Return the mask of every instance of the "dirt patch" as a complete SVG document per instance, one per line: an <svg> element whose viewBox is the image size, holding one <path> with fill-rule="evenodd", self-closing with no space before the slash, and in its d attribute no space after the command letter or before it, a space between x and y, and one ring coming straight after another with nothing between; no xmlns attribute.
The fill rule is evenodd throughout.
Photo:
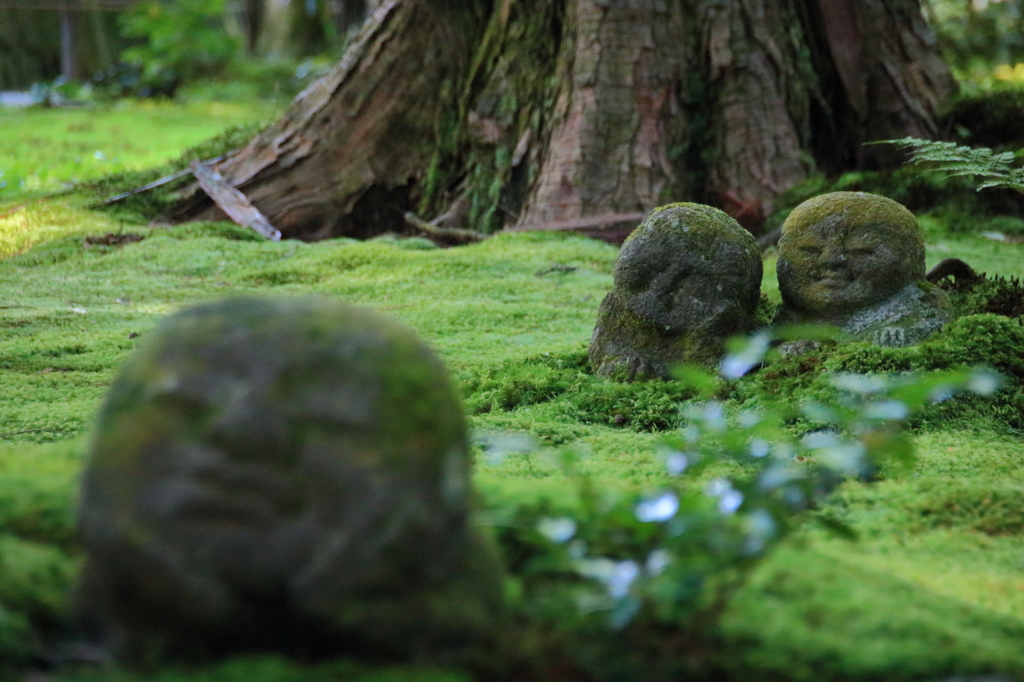
<svg viewBox="0 0 1024 682"><path fill-rule="evenodd" d="M123 246L132 243L142 241L146 236L134 233L108 233L100 236L92 236L86 237L83 243L85 247L94 246Z"/></svg>

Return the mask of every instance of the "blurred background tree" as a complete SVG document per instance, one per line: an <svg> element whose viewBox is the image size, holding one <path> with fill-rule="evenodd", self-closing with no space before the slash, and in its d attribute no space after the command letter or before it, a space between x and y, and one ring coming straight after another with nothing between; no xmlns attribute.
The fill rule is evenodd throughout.
<svg viewBox="0 0 1024 682"><path fill-rule="evenodd" d="M133 43L121 53L121 61L140 70L142 84L172 95L177 84L184 80L218 75L238 56L242 41L238 32L231 23L226 0L176 0L172 2L148 0L137 4L121 17L121 34Z"/></svg>
<svg viewBox="0 0 1024 682"><path fill-rule="evenodd" d="M63 75L73 78L86 78L96 71L112 64L125 44L118 29L117 14L128 7L127 0L0 0L0 90L26 88L35 82L50 81L62 75L65 66L70 70ZM62 66L62 51L67 53L64 58L70 62ZM62 38L71 42L62 46Z"/></svg>
<svg viewBox="0 0 1024 682"><path fill-rule="evenodd" d="M348 34L362 22L367 12L378 3L371 0L127 0L0 0L0 90L26 89L33 84L59 78L101 81L126 78L126 65L134 65L145 82L178 83L221 75L238 60L291 61L321 56L327 61L344 48ZM130 94L169 94L167 88L134 89Z"/></svg>

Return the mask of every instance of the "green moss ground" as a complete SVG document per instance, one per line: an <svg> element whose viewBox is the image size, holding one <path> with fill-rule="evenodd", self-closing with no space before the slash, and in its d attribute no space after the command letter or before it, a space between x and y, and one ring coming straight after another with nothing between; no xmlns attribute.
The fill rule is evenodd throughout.
<svg viewBox="0 0 1024 682"><path fill-rule="evenodd" d="M610 287L615 248L583 238L543 234L501 234L481 244L455 249L426 249L420 241L269 243L227 224L152 229L82 208L82 198L0 203L0 661L31 657L33 636L60 630L66 613L66 592L77 565L73 523L75 487L93 414L122 361L163 315L193 303L232 294L320 293L375 308L410 324L440 353L462 384L475 431L524 430L546 445L571 445L587 454L582 467L602 486L653 487L665 475L653 430L672 426L675 400L686 397L659 384L623 386L592 378L581 364L600 300ZM916 436L921 458L914 472L885 472L876 483L847 482L824 513L845 521L860 537L854 543L826 534L812 523L764 564L730 607L723 624L721 664L740 680L915 680L976 671L1024 675L1024 455L1024 437L999 420L929 422ZM432 671L375 670L339 663L311 669L273 659L246 659L199 671L168 670L146 678L119 672L67 672L61 679L116 680L456 680L458 674ZM544 456L511 455L503 464L479 463L476 478L485 501L565 496L566 479ZM937 219L927 225L929 265L953 255L986 272L1018 277L1024 269L1024 245L999 243L966 234L949 235ZM122 247L84 245L84 236L122 231L147 237ZM764 291L778 301L773 258L767 258ZM93 129L106 130L119 111L91 114ZM126 168L168 158L129 158L126 151ZM18 114L44 122L53 111Z"/></svg>
<svg viewBox="0 0 1024 682"><path fill-rule="evenodd" d="M8 201L60 190L68 183L91 180L113 173L140 170L160 165L180 155L182 151L212 137L228 127L269 120L278 108L270 103L235 103L197 100L185 105L149 100L124 100L98 109L0 109L0 171L7 186L0 190L0 201Z"/></svg>

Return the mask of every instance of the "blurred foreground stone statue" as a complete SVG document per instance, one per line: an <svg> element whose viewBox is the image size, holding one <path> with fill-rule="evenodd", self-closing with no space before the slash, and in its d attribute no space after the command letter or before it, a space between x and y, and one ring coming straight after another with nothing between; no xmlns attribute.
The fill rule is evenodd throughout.
<svg viewBox="0 0 1024 682"><path fill-rule="evenodd" d="M680 203L653 210L627 239L613 268L614 286L601 305L589 349L590 362L596 374L629 381L670 377L671 366L681 363L712 365L721 360L726 340L733 335L752 331L762 275L761 253L753 237L734 220L718 209L698 204Z"/></svg>
<svg viewBox="0 0 1024 682"><path fill-rule="evenodd" d="M501 570L493 547L469 525L470 461L465 424L458 397L440 361L410 330L373 312L319 298L277 299L240 298L202 305L166 318L130 359L113 386L102 409L82 487L79 523L88 558L79 590L81 611L122 660L146 664L166 658L200 659L241 651L279 651L305 658L339 654L408 658L444 658L491 637L501 611Z"/></svg>
<svg viewBox="0 0 1024 682"><path fill-rule="evenodd" d="M836 326L852 340L868 341L884 346L898 347L919 343L952 319L950 301L944 292L925 280L925 257L923 236L914 215L900 204L885 197L861 192L836 192L813 198L799 205L785 221L778 246L778 280L783 303L775 323L822 323Z"/></svg>

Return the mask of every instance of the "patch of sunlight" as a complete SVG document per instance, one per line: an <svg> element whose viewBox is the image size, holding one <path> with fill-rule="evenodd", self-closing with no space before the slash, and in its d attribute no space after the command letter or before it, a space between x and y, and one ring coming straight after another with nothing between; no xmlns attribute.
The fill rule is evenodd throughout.
<svg viewBox="0 0 1024 682"><path fill-rule="evenodd" d="M1019 552L1019 536L992 536L956 529L942 529L917 535L903 536L885 541L852 545L843 541L833 540L814 544L816 549L838 560L885 573L926 589L932 593L992 612L1024 619L1024 577Z"/></svg>
<svg viewBox="0 0 1024 682"><path fill-rule="evenodd" d="M0 260L22 252L38 244L78 234L84 235L108 230L111 226L109 217L99 213L72 206L62 202L48 201L32 201L22 204L0 205Z"/></svg>
<svg viewBox="0 0 1024 682"><path fill-rule="evenodd" d="M1017 63L1012 65L1008 64L1000 64L995 67L991 75L995 80L1003 82L1010 82L1018 84L1024 84L1024 63Z"/></svg>

